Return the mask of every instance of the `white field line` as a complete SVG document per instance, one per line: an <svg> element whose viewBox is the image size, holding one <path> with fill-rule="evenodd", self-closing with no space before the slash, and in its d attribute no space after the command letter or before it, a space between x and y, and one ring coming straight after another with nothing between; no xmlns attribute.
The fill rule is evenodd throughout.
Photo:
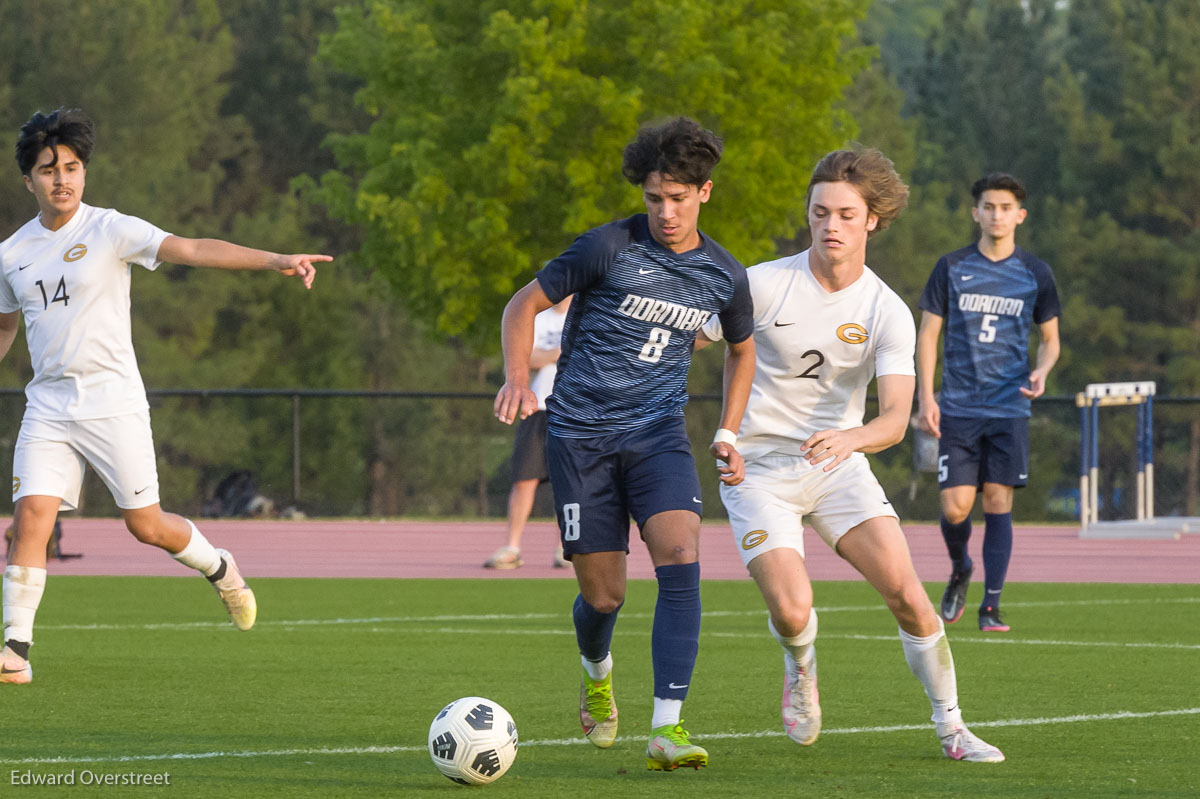
<svg viewBox="0 0 1200 799"><path fill-rule="evenodd" d="M255 627L283 627L396 624L413 623L437 623L467 621L487 621L560 620L569 618L568 606L564 605L564 611L552 613L500 614L466 614L444 615L345 617L318 619L260 620ZM203 622L168 622L129 624L38 624L37 629L41 631L190 630L211 630L231 627L227 622L207 621ZM1159 605L1200 603L1200 597L1183 597L1170 599L1086 600L1034 602L1005 602L1006 608L1062 607L1072 606L1083 607L1147 604ZM878 612L886 610L882 603L877 604L846 606L815 606L822 613L855 612ZM765 609L751 610L727 611L714 610L702 612L703 618L749 617L765 617ZM647 612L622 612L621 619L650 619L654 614Z"/></svg>
<svg viewBox="0 0 1200 799"><path fill-rule="evenodd" d="M1006 644L1039 646L1136 648L1174 650L1200 650L1200 644L1143 642L1077 641L1007 638L969 638L955 637L952 644L956 647L963 644ZM508 635L555 636L575 636L573 629L539 630L469 628L459 627L409 628L403 632L410 634ZM851 640L893 642L899 641L898 635L830 634L821 633L820 640ZM701 631L701 637L771 640L768 633L710 632ZM651 630L631 630L627 628L621 631L621 636L651 636ZM361 628L349 632L365 632L378 633L395 631L385 628Z"/></svg>
<svg viewBox="0 0 1200 799"><path fill-rule="evenodd" d="M268 757L411 753L427 751L425 746L374 746L332 747L152 754L142 755L109 755L11 759L0 758L0 763L19 766L107 763L117 764L171 761L192 761L225 758L263 758ZM972 721L973 728L990 727L1036 726L1194 715L1200 714L1200 708L1182 708L1162 711L1136 712L1128 711L1100 714L1085 714L1027 719L1002 719L991 721ZM929 730L930 723L919 724L822 729L822 735L859 734L877 734ZM727 732L702 735L704 741L781 737L785 734L777 729L753 732ZM582 738L522 741L520 746L572 746L590 743ZM623 735L617 741L626 742L640 739Z"/></svg>

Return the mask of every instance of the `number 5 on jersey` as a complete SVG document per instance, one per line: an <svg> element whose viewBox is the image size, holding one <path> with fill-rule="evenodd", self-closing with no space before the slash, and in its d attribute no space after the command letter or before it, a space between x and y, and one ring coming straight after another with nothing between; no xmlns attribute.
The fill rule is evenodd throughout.
<svg viewBox="0 0 1200 799"><path fill-rule="evenodd" d="M63 302L64 306L68 305L69 297L65 283L65 276L61 277L53 298L48 299L45 286L42 280L37 280L36 283L40 290L42 295L44 306L46 310L51 302Z"/></svg>

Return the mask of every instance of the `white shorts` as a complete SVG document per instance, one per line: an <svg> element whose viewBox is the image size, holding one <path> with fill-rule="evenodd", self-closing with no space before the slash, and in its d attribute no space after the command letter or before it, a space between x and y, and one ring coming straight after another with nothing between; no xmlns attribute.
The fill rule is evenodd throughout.
<svg viewBox="0 0 1200 799"><path fill-rule="evenodd" d="M14 453L13 476L13 502L28 494L61 497L63 511L77 508L86 463L90 465L108 487L119 508L128 510L150 506L159 502L159 484L148 409L121 416L81 421L53 421L23 419Z"/></svg>
<svg viewBox="0 0 1200 799"><path fill-rule="evenodd" d="M834 549L843 535L868 519L885 516L899 518L863 456L853 456L830 472L823 472L825 464L811 465L801 456L769 455L747 463L745 480L737 486L721 485L720 496L727 510L738 550L745 566L762 553L781 547L793 548L803 557L803 518L807 516L809 522L829 546Z"/></svg>

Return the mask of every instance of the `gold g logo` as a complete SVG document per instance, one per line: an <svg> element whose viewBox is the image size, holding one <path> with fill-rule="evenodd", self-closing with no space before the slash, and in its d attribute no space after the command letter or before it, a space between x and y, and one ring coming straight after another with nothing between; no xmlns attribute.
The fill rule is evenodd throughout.
<svg viewBox="0 0 1200 799"><path fill-rule="evenodd" d="M741 543L743 550L749 550L761 544L767 539L768 535L765 530L756 530L748 533L742 538Z"/></svg>
<svg viewBox="0 0 1200 799"><path fill-rule="evenodd" d="M19 477L15 476L12 479L12 490L14 497L19 490L21 486L21 481Z"/></svg>
<svg viewBox="0 0 1200 799"><path fill-rule="evenodd" d="M866 342L869 337L865 328L857 323L848 323L842 325L837 329L836 333L839 339L848 343L855 344L861 344Z"/></svg>
<svg viewBox="0 0 1200 799"><path fill-rule="evenodd" d="M80 243L71 247L63 256L63 260L67 262L74 262L85 256L87 252L87 245Z"/></svg>

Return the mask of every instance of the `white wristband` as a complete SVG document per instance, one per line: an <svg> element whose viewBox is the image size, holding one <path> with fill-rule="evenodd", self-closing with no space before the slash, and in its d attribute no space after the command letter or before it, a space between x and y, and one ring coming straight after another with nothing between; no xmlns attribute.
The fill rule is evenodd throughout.
<svg viewBox="0 0 1200 799"><path fill-rule="evenodd" d="M732 445L736 444L737 440L737 434L733 431L727 428L719 428L714 435L712 443L726 443Z"/></svg>

